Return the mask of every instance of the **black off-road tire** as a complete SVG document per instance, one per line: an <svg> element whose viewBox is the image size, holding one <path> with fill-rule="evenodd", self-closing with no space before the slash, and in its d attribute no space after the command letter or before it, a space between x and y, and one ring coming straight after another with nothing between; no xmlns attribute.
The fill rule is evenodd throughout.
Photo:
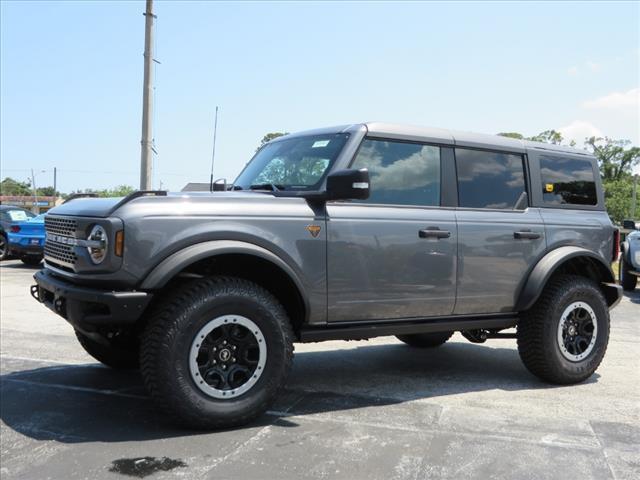
<svg viewBox="0 0 640 480"><path fill-rule="evenodd" d="M622 255L619 262L619 269L620 283L622 286L624 291L632 291L636 288L637 282L637 277L631 274L629 271L632 267L626 261L623 255Z"/></svg>
<svg viewBox="0 0 640 480"><path fill-rule="evenodd" d="M550 280L539 298L532 308L521 315L517 328L517 343L520 356L524 364L529 371L544 381L556 384L572 384L584 381L594 373L604 357L608 343L610 324L608 307L605 299L596 282L584 277L572 275L560 275ZM597 325L596 339L591 351L585 357L578 361L569 360L562 354L558 339L558 330L562 315L566 308L575 302L582 302L588 305L595 314Z"/></svg>
<svg viewBox="0 0 640 480"><path fill-rule="evenodd" d="M22 257L21 256L21 260L25 265L34 266L39 266L43 259L43 257L39 255L26 255Z"/></svg>
<svg viewBox="0 0 640 480"><path fill-rule="evenodd" d="M440 346L447 342L452 336L454 332L427 333L417 334L397 335L396 338L408 345L417 348L431 348Z"/></svg>
<svg viewBox="0 0 640 480"><path fill-rule="evenodd" d="M114 369L123 370L137 369L139 365L139 345L137 339L130 337L125 339L117 338L111 341L109 345L105 345L92 339L80 332L76 331L76 336L79 342L86 352L94 358L103 364Z"/></svg>
<svg viewBox="0 0 640 480"><path fill-rule="evenodd" d="M284 308L273 295L257 284L241 279L230 277L213 277L192 281L182 286L170 297L152 309L142 337L140 362L142 375L146 388L159 407L171 421L180 425L198 429L214 429L231 427L246 424L264 413L274 400L286 381L292 363L294 333ZM233 398L215 398L202 391L196 384L191 374L189 357L192 344L199 331L213 320L227 315L238 315L249 319L257 325L264 337L267 353L265 366L257 381L249 390Z"/></svg>

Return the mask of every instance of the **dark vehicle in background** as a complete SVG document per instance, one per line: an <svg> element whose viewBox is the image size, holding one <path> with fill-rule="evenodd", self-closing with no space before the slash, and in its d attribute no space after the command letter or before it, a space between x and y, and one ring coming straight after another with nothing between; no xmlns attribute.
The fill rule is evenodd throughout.
<svg viewBox="0 0 640 480"><path fill-rule="evenodd" d="M637 224L632 220L625 220L622 227L626 230L630 230L621 246L621 253L619 263L619 271L620 283L625 291L633 291L636 287L640 273L640 231Z"/></svg>
<svg viewBox="0 0 640 480"><path fill-rule="evenodd" d="M379 123L365 123L285 135L263 145L233 184L223 191L170 194L162 191L136 192L124 198L75 199L51 210L46 216L45 268L36 273L31 295L73 325L80 344L90 355L113 368L140 368L146 388L169 419L194 428L219 428L247 423L269 408L286 381L293 358L293 343L395 335L412 349L442 346L457 330L472 343L494 338L515 338L523 364L536 376L553 384L574 384L590 378L604 357L609 337L609 311L623 296L610 265L619 258L619 233L608 217L596 158L583 151L566 147L471 133Z"/></svg>
<svg viewBox="0 0 640 480"><path fill-rule="evenodd" d="M29 211L18 207L3 205L0 208L0 260L4 260L12 258L18 258L28 265L39 265L43 258L43 253L45 240L44 219L44 214L40 215L36 215Z"/></svg>

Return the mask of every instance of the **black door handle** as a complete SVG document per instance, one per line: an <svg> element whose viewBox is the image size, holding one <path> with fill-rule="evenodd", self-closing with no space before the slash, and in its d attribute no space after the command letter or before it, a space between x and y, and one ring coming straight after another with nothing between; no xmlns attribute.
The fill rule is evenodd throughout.
<svg viewBox="0 0 640 480"><path fill-rule="evenodd" d="M518 231L514 232L514 238L517 239L538 239L542 236L539 233L533 232L529 230L521 230L523 231Z"/></svg>
<svg viewBox="0 0 640 480"><path fill-rule="evenodd" d="M451 232L449 231L440 230L438 227L428 227L425 229L419 230L419 238L431 238L442 239L451 237Z"/></svg>

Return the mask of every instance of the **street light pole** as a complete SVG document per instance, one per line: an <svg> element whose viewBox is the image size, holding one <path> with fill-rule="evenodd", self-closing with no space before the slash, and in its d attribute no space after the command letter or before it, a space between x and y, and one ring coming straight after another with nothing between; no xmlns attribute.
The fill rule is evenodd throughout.
<svg viewBox="0 0 640 480"><path fill-rule="evenodd" d="M153 71L152 67L153 57L153 52L154 20L156 17L153 13L153 0L146 0L145 23L145 40L144 63L143 98L141 153L140 190L151 190L152 168L152 110L153 92L152 88L153 80Z"/></svg>

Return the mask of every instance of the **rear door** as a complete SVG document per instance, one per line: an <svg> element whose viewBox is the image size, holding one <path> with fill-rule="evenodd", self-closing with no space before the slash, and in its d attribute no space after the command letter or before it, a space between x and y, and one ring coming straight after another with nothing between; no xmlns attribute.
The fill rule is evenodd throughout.
<svg viewBox="0 0 640 480"><path fill-rule="evenodd" d="M369 168L371 183L371 195L367 201L327 202L328 318L331 322L422 317L452 314L455 302L455 287L457 238L454 208L441 208L441 190L442 162L453 164L453 148L398 140L367 138L363 142L351 168Z"/></svg>
<svg viewBox="0 0 640 480"><path fill-rule="evenodd" d="M458 252L457 298L454 314L496 313L513 311L522 283L530 269L544 253L546 247L544 227L539 209L529 207L524 157L521 153L498 152L466 148L455 148L458 188L458 205L457 214L459 246Z"/></svg>

